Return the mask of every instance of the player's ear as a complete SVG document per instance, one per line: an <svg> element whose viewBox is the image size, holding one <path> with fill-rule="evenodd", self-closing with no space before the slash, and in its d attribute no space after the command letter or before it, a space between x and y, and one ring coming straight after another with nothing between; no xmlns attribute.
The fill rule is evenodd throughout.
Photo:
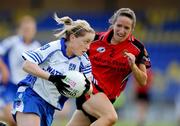
<svg viewBox="0 0 180 126"><path fill-rule="evenodd" d="M77 37L73 34L71 34L69 37L70 41L72 41Z"/></svg>

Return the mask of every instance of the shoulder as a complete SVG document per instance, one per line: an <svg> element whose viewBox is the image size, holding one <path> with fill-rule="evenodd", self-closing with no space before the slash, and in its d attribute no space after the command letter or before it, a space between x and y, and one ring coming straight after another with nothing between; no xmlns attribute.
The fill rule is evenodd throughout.
<svg viewBox="0 0 180 126"><path fill-rule="evenodd" d="M8 42L8 41L12 43L16 42L19 42L20 40L20 36L14 35L15 36L10 36L4 39L2 42ZM14 42L12 42L12 41L13 41Z"/></svg>
<svg viewBox="0 0 180 126"><path fill-rule="evenodd" d="M37 47L40 47L41 45L39 41L35 40L34 40L32 44Z"/></svg>
<svg viewBox="0 0 180 126"><path fill-rule="evenodd" d="M97 32L95 36L94 41L101 39L103 36L104 38L104 35L108 32Z"/></svg>
<svg viewBox="0 0 180 126"><path fill-rule="evenodd" d="M89 61L89 57L88 57L87 53L85 53L81 56L80 57L81 61L86 61L84 60Z"/></svg>
<svg viewBox="0 0 180 126"><path fill-rule="evenodd" d="M144 50L144 44L138 40L133 36L132 35L129 39L133 45L137 47L138 49L143 50Z"/></svg>
<svg viewBox="0 0 180 126"><path fill-rule="evenodd" d="M43 49L47 48L51 48L55 50L58 49L60 49L61 45L61 44L60 40L54 40L56 41L52 41L48 43L41 47L44 47L41 49L45 48Z"/></svg>
<svg viewBox="0 0 180 126"><path fill-rule="evenodd" d="M52 41L44 45L39 48L38 48L37 52L47 55L52 54L58 51L62 51L61 50L60 40L55 40L57 41Z"/></svg>

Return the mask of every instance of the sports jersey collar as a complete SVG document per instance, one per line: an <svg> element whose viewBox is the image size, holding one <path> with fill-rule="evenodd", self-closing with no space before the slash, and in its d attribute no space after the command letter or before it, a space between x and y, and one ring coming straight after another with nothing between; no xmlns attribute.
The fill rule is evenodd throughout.
<svg viewBox="0 0 180 126"><path fill-rule="evenodd" d="M107 31L104 35L104 36L102 40L107 41L109 44L110 42L111 37L112 39L113 34L113 30L111 30Z"/></svg>
<svg viewBox="0 0 180 126"><path fill-rule="evenodd" d="M69 56L71 57L67 56L66 51L66 47L67 49L66 43L65 45L66 39L65 38L61 38L60 41L61 45L61 49L63 54L66 58L70 59L75 57L75 55L73 56Z"/></svg>
<svg viewBox="0 0 180 126"><path fill-rule="evenodd" d="M107 41L109 44L110 42L110 41L114 33L113 34L113 30L111 30L107 31L104 35L104 36L102 40ZM135 39L133 35L130 34L127 39L122 42L128 41L131 42L135 40L133 39Z"/></svg>

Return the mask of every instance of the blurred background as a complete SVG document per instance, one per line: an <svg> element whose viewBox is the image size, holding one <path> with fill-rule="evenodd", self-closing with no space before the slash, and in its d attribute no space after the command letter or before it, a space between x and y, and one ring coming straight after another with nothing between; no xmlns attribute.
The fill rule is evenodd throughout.
<svg viewBox="0 0 180 126"><path fill-rule="evenodd" d="M143 42L147 49L151 59L152 67L152 78L149 90L150 97L150 101L146 107L144 126L180 126L179 120L180 122L180 12L180 0L158 0L154 1L150 0L112 0L12 0L1 0L0 9L0 40L1 40L16 33L17 22L20 17L27 14L33 16L37 22L37 34L35 38L43 45L48 42L56 39L53 35L55 30L58 29L58 24L52 19L55 11L59 17L64 16L69 16L74 19L86 19L96 31L104 31L108 29L108 19L113 15L114 11L120 8L125 7L131 8L135 11L137 18L137 24L134 33L139 40ZM142 109L139 110L139 106L135 97L136 90L134 90L134 83L133 78L131 78L126 89L120 99L115 105L119 116L119 121L115 126L134 126L138 123L139 113ZM75 107L74 99L67 102L63 111L61 112L57 112L52 126L64 126L67 120L71 117Z"/></svg>

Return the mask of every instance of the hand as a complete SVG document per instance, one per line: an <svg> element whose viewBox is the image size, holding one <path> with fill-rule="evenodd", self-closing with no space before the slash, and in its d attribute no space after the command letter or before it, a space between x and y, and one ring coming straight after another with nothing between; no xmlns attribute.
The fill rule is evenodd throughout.
<svg viewBox="0 0 180 126"><path fill-rule="evenodd" d="M90 85L91 83L90 82L85 75L84 75L86 83L85 86L85 90L84 90L82 95L86 94L89 90L90 89Z"/></svg>
<svg viewBox="0 0 180 126"><path fill-rule="evenodd" d="M134 64L135 64L135 60L136 60L135 56L131 53L125 52L124 55L125 53L125 57L127 57L128 61L130 66Z"/></svg>
<svg viewBox="0 0 180 126"><path fill-rule="evenodd" d="M68 88L70 87L70 86L63 82L62 79L63 79L67 76L61 75L50 75L49 79L48 80L52 82L56 87L59 92L60 93L64 95L65 95L65 92L69 92Z"/></svg>

